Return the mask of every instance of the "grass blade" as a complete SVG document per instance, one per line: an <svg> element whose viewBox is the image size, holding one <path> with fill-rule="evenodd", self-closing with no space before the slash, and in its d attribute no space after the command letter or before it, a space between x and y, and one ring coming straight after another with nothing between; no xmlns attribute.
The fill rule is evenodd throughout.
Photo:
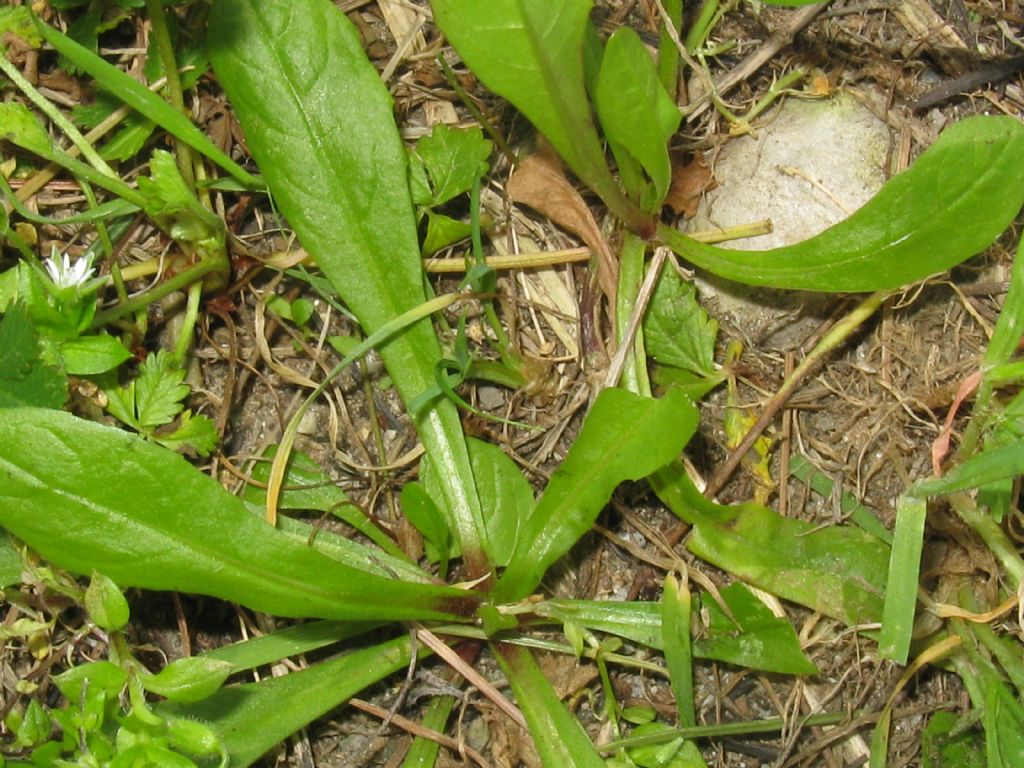
<svg viewBox="0 0 1024 768"><path fill-rule="evenodd" d="M223 152L183 114L163 99L129 76L65 35L43 23L37 21L36 26L43 38L71 62L94 78L100 86L147 118L156 123L180 140L221 167L249 189L263 189L263 182L240 166Z"/></svg>
<svg viewBox="0 0 1024 768"><path fill-rule="evenodd" d="M494 649L499 662L508 679L516 700L526 720L544 768L604 768L604 762L578 720L566 709L528 649L508 644L495 644Z"/></svg>
<svg viewBox="0 0 1024 768"><path fill-rule="evenodd" d="M879 654L881 658L891 659L902 665L906 663L909 652L916 606L925 519L927 515L926 501L902 497L897 504L897 516L892 550L890 558L881 632L879 639Z"/></svg>

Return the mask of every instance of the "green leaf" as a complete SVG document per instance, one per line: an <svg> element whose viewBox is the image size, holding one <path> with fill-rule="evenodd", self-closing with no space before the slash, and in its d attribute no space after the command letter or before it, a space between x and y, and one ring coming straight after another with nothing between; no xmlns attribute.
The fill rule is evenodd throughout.
<svg viewBox="0 0 1024 768"><path fill-rule="evenodd" d="M607 43L599 72L594 96L596 108L601 125L610 142L622 148L638 161L654 184L657 204L664 199L670 186L672 173L667 141L677 132L682 115L661 84L653 59L637 33L629 27L621 27L612 34Z"/></svg>
<svg viewBox="0 0 1024 768"><path fill-rule="evenodd" d="M684 282L675 270L666 265L659 280L643 320L644 342L648 355L659 365L683 369L704 378L716 378L720 376L714 365L713 356L718 329L717 321L710 317L698 301L696 289L692 282Z"/></svg>
<svg viewBox="0 0 1024 768"><path fill-rule="evenodd" d="M674 574L669 573L665 580L661 603L662 635L666 664L677 709L680 727L692 727L696 725L693 680L693 653L690 624L691 612L691 595L685 582L681 584Z"/></svg>
<svg viewBox="0 0 1024 768"><path fill-rule="evenodd" d="M261 3L254 0L219 0L211 10L208 32L212 64L246 131L249 147L265 175L279 208L368 335L425 301L416 224L407 182L406 153L393 120L391 99L374 66L367 60L357 30L328 0L299 0L289 3ZM444 469L445 512L471 572L481 574L487 571L481 548L484 527L457 411L451 403L441 400L418 417L416 427L425 448ZM405 404L433 385L435 364L442 358L440 347L427 319L407 328L379 350Z"/></svg>
<svg viewBox="0 0 1024 768"><path fill-rule="evenodd" d="M212 696L198 703L187 705L164 704L156 708L161 713L207 721L230 756L229 768L243 768L251 764L272 747L315 719L324 715L366 687L407 666L412 656L409 637L401 637L377 646L356 651L285 676L271 678L258 682L223 688Z"/></svg>
<svg viewBox="0 0 1024 768"><path fill-rule="evenodd" d="M698 420L696 408L685 395L672 391L660 400L642 397L619 389L605 389L598 396L566 458L554 474L533 512L521 527L511 560L495 591L500 598L511 601L523 598L537 586L549 566L566 553L587 532L617 486L625 480L638 480L648 476L674 459L695 431Z"/></svg>
<svg viewBox="0 0 1024 768"><path fill-rule="evenodd" d="M203 654L205 658L218 659L230 663L239 671L250 669L269 664L288 657L316 650L368 632L380 626L378 622L349 622L323 620L294 625L272 633L218 648Z"/></svg>
<svg viewBox="0 0 1024 768"><path fill-rule="evenodd" d="M12 303L0 320L0 409L21 406L32 406L59 409L67 399L67 379L56 369L46 365L41 358L39 342L26 308L22 303Z"/></svg>
<svg viewBox="0 0 1024 768"><path fill-rule="evenodd" d="M956 265L989 246L1013 220L1024 203L1024 186L1015 182L1024 166L1024 125L1012 117L977 116L964 119L944 131L938 141L917 159L910 169L892 178L875 197L844 221L799 244L766 251L733 250L701 244L669 226L659 226L658 237L682 257L718 275L747 284L816 291L851 292L894 289Z"/></svg>
<svg viewBox="0 0 1024 768"><path fill-rule="evenodd" d="M405 759L402 764L402 768L435 768L436 763L440 748L440 744L436 741L423 736L417 736L410 747ZM421 722L422 727L440 733L445 732L448 720L455 703L455 697L446 695L433 697Z"/></svg>
<svg viewBox="0 0 1024 768"><path fill-rule="evenodd" d="M184 384L185 371L177 367L168 350L161 349L150 353L139 368L137 377L125 387L107 391L108 407L112 414L125 423L141 431L150 431L157 427L171 422L184 407L181 401L189 395L189 387Z"/></svg>
<svg viewBox="0 0 1024 768"><path fill-rule="evenodd" d="M98 661L77 665L54 677L53 681L60 691L69 702L80 702L83 687L87 685L92 689L100 689L113 696L118 696L128 682L128 674L123 668L109 661Z"/></svg>
<svg viewBox="0 0 1024 768"><path fill-rule="evenodd" d="M152 120L180 140L211 160L229 173L248 188L259 189L263 186L261 180L246 171L223 152L187 117L160 96L154 93L133 78L53 28L36 20L36 26L43 38L60 53L94 78L100 86L146 117Z"/></svg>
<svg viewBox="0 0 1024 768"><path fill-rule="evenodd" d="M592 118L584 81L583 54L591 1L502 0L480 3L475 0L433 0L431 4L435 22L476 76L491 90L506 99L522 112L550 142L577 176L601 197L633 229L643 235L651 235L652 219L627 200L608 169L603 148Z"/></svg>
<svg viewBox="0 0 1024 768"><path fill-rule="evenodd" d="M1017 440L1009 444L991 448L987 448L954 468L944 476L916 482L906 495L918 498L947 494L967 490L1024 474L1024 441Z"/></svg>
<svg viewBox="0 0 1024 768"><path fill-rule="evenodd" d="M441 575L447 574L448 561L451 555L451 538L449 529L437 506L421 484L413 482L405 485L402 489L400 497L403 514L422 536L429 547L428 553L433 561L438 561Z"/></svg>
<svg viewBox="0 0 1024 768"><path fill-rule="evenodd" d="M235 666L229 662L204 656L197 656L179 659L166 666L157 674L143 676L141 680L143 686L146 690L176 702L188 703L200 701L214 694L223 684L231 674L237 671Z"/></svg>
<svg viewBox="0 0 1024 768"><path fill-rule="evenodd" d="M5 530L0 527L0 589L16 584L21 580L22 560L20 553Z"/></svg>
<svg viewBox="0 0 1024 768"><path fill-rule="evenodd" d="M0 138L4 139L19 147L44 157L49 155L54 149L48 133L33 112L20 102L12 101L0 103Z"/></svg>
<svg viewBox="0 0 1024 768"><path fill-rule="evenodd" d="M715 504L704 498L687 477L681 463L676 462L648 478L654 491L677 516L695 527L687 546L695 554L754 586L852 624L876 623L881 620L889 546L859 529L841 526L819 526L806 522L782 517L768 508L752 503L727 506Z"/></svg>
<svg viewBox="0 0 1024 768"><path fill-rule="evenodd" d="M5 39L7 35L14 35L21 38L32 47L38 47L42 40L34 26L28 6L7 6L0 9L0 39Z"/></svg>
<svg viewBox="0 0 1024 768"><path fill-rule="evenodd" d="M422 247L422 253L426 256L431 256L439 250L470 236L472 228L470 223L451 218L451 217L428 210L426 214L427 222L427 228Z"/></svg>
<svg viewBox="0 0 1024 768"><path fill-rule="evenodd" d="M153 435L154 440L165 447L175 451L193 454L203 457L209 456L216 447L219 438L214 421L203 415L193 415L189 409L181 414L179 425L173 431Z"/></svg>
<svg viewBox="0 0 1024 768"><path fill-rule="evenodd" d="M878 639L878 653L881 658L892 660L901 665L906 665L911 643L916 609L925 521L927 516L927 504L925 500L902 497L897 501L897 516L890 558L881 632Z"/></svg>
<svg viewBox="0 0 1024 768"><path fill-rule="evenodd" d="M283 534L248 512L242 502L177 455L122 431L75 418L64 412L19 408L7 410L0 422L0 524L50 561L65 569L87 573L98 567L121 586L208 594L282 616L364 620L410 618L453 618L473 612L476 599L459 589L395 581L340 563Z"/></svg>
<svg viewBox="0 0 1024 768"><path fill-rule="evenodd" d="M539 615L553 618L563 623L571 622L584 626L593 631L598 631L622 637L635 643L659 650L663 648L660 606L652 602L624 602L554 599L544 601L535 605L535 612Z"/></svg>
<svg viewBox="0 0 1024 768"><path fill-rule="evenodd" d="M100 628L109 631L121 630L129 621L130 613L128 603L119 587L109 578L99 573L94 571L84 597L84 605L92 621Z"/></svg>
<svg viewBox="0 0 1024 768"><path fill-rule="evenodd" d="M493 565L504 566L508 564L517 540L519 528L525 521L534 507L533 489L513 461L498 446L473 438L467 438L470 459L479 495L484 511L487 536L486 544L489 557ZM441 502L439 479L433 462L428 458L423 461L421 472L423 485L436 504Z"/></svg>
<svg viewBox="0 0 1024 768"><path fill-rule="evenodd" d="M67 373L82 376L98 374L113 370L131 357L131 353L118 339L106 334L98 334L78 337L59 342L58 349Z"/></svg>
<svg viewBox="0 0 1024 768"><path fill-rule="evenodd" d="M962 729L962 719L952 712L939 710L930 717L921 737L921 768L946 768L951 765L960 768L983 768L987 765L985 755L984 736L974 729Z"/></svg>
<svg viewBox="0 0 1024 768"><path fill-rule="evenodd" d="M176 241L192 244L206 243L207 248L222 247L226 235L223 221L200 203L182 177L173 154L163 150L154 150L150 162L150 177L139 177L138 188L142 196L146 213Z"/></svg>
<svg viewBox="0 0 1024 768"><path fill-rule="evenodd" d="M694 652L696 656L781 674L808 675L818 674L817 668L804 654L793 626L787 621L778 617L742 583L736 582L722 589L720 595L732 616L727 615L716 601L706 598L701 599L701 607L708 617L706 635L694 643Z"/></svg>
<svg viewBox="0 0 1024 768"><path fill-rule="evenodd" d="M464 129L454 128L444 125L435 125L430 134L417 142L415 150L429 178L432 194L427 206L438 206L470 190L474 181L487 172L487 163L493 144L483 138L482 129L475 127Z"/></svg>
<svg viewBox="0 0 1024 768"><path fill-rule="evenodd" d="M545 768L604 768L604 762L578 720L566 709L528 649L516 645L495 644L495 654L508 680L516 701L523 713L542 764Z"/></svg>
<svg viewBox="0 0 1024 768"><path fill-rule="evenodd" d="M372 541L391 556L407 560L403 551L359 506L351 502L345 492L319 466L312 458L301 452L293 451L290 458L279 503L279 509L327 512L342 520ZM252 479L258 484L247 484L242 496L244 500L260 508L264 508L266 499L266 484L270 476L271 461L277 452L277 445L272 445L264 452L261 460L254 465L251 472Z"/></svg>

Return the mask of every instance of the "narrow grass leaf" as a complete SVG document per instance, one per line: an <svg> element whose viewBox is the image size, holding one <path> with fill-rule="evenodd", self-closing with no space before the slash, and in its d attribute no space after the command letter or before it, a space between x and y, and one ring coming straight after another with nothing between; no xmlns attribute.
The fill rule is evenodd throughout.
<svg viewBox="0 0 1024 768"><path fill-rule="evenodd" d="M565 554L587 532L617 486L625 480L638 480L648 476L675 458L695 431L698 419L696 408L685 395L673 390L660 400L644 397L619 389L606 389L598 396L566 458L554 474L532 514L522 527L510 562L495 591L501 599L516 600L525 597L538 585L548 567Z"/></svg>
<svg viewBox="0 0 1024 768"><path fill-rule="evenodd" d="M287 3L261 3L256 0L217 0L210 13L208 39L212 64L245 130L247 142L282 213L368 335L425 301L415 217L408 187L406 152L394 123L391 97L364 51L356 27L328 0L299 0ZM474 573L486 572L482 549L484 525L458 415L453 405L443 399L416 420L420 438L443 472L444 510ZM434 368L443 355L428 319L420 320L382 346L379 351L403 400L407 403L434 384Z"/></svg>
<svg viewBox="0 0 1024 768"><path fill-rule="evenodd" d="M943 495L960 491L969 490L1024 474L1024 441L1018 441L1009 444L983 450L963 463L958 465L943 477L920 481L914 484L908 492L909 496L920 498Z"/></svg>
<svg viewBox="0 0 1024 768"><path fill-rule="evenodd" d="M689 590L685 582L681 584L674 574L670 573L665 578L661 603L662 633L666 665L677 709L680 727L692 727L696 725L693 680L693 656L690 627L691 599Z"/></svg>
<svg viewBox="0 0 1024 768"><path fill-rule="evenodd" d="M927 515L927 503L922 499L901 497L897 503L897 515L892 549L890 557L886 592L879 643L879 656L890 660L905 666L909 652L916 606L925 519Z"/></svg>
<svg viewBox="0 0 1024 768"><path fill-rule="evenodd" d="M861 292L894 289L952 267L988 247L1014 219L1024 203L1024 186L1016 182L1024 165L1024 125L1014 117L976 116L955 123L906 171L892 178L875 197L844 221L799 244L766 251L733 250L701 244L669 226L659 226L659 237L683 258L718 275L742 283L803 290Z"/></svg>
<svg viewBox="0 0 1024 768"><path fill-rule="evenodd" d="M472 612L475 600L463 591L437 586L407 583L372 575L330 558L272 528L248 512L242 502L176 454L124 432L57 411L19 408L6 410L0 422L0 524L54 564L83 574L98 569L121 586L208 594L282 616L362 620L412 618L457 618L458 614Z"/></svg>
<svg viewBox="0 0 1024 768"><path fill-rule="evenodd" d="M604 768L605 764L581 724L565 707L528 649L514 645L496 644L494 648L496 656L509 682L517 703L525 718L542 764L546 768Z"/></svg>
<svg viewBox="0 0 1024 768"><path fill-rule="evenodd" d="M436 764L441 745L433 740L421 736L417 736L410 747L405 759L402 764L402 768L433 768ZM435 696L427 706L427 711L421 722L422 727L440 733L444 732L450 715L454 707L455 699L451 696Z"/></svg>
<svg viewBox="0 0 1024 768"><path fill-rule="evenodd" d="M42 37L77 67L94 78L101 87L218 165L250 189L261 189L263 185L261 181L241 167L223 152L181 112L133 78L107 62L99 56L50 26L37 21L36 26Z"/></svg>
<svg viewBox="0 0 1024 768"><path fill-rule="evenodd" d="M859 502L855 496L848 492L840 489L838 493L839 497L839 508L844 518L849 520L886 543L892 545L892 534L881 522L870 509ZM797 454L790 459L790 469L791 475L807 485L817 494L827 500L833 499L837 491L834 481L825 474L819 471L803 455Z"/></svg>
<svg viewBox="0 0 1024 768"><path fill-rule="evenodd" d="M162 714L207 722L220 739L230 757L228 768L246 768L275 745L314 720L326 714L366 687L407 666L411 656L411 642L406 636L368 648L362 649L281 677L272 677L259 682L227 687L200 702L185 705L163 704L157 709Z"/></svg>
<svg viewBox="0 0 1024 768"><path fill-rule="evenodd" d="M662 620L660 606L652 602L627 602L557 599L540 602L535 607L535 613L565 623L572 622L592 630L615 635L645 646L659 650L663 648L661 625Z"/></svg>
<svg viewBox="0 0 1024 768"><path fill-rule="evenodd" d="M267 665L288 657L320 649L366 633L381 626L380 622L357 622L330 620L321 620L296 625L265 635L214 649L202 655L207 658L228 662L240 671Z"/></svg>

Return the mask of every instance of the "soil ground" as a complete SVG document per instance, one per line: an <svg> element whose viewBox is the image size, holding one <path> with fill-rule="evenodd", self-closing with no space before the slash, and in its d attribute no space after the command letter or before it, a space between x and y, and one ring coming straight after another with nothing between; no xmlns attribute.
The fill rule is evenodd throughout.
<svg viewBox="0 0 1024 768"><path fill-rule="evenodd" d="M803 455L833 480L836 491L822 498L796 479L764 491L744 466L731 475L717 496L723 502L747 500L763 491L769 503L789 515L826 525L840 523L839 492L849 492L891 527L895 500L911 479L930 474L931 448L962 381L976 368L1005 292L1017 231L965 265L890 298L880 312L800 386L767 430L775 442L771 477L783 477L790 456ZM743 3L726 14L712 39L736 44L706 63L734 114L743 115L780 77L800 66L809 76L793 88L825 98L836 90L854 95L891 127L891 171L920 153L943 126L973 113L1024 114L1019 70L951 86L945 99L920 106L948 84L1019 53L1022 13L1015 0L917 0L913 2L841 2L791 10ZM204 466L231 489L241 489L248 461L276 441L304 389L293 382L329 369L336 360L324 337L349 331L348 321L300 283L260 264L294 245L270 209L225 197L229 224L236 235L234 284L204 305L190 378L195 408L215 419L224 434L219 453ZM784 717L791 725L782 735L705 742L704 755L710 766L854 766L864 764L870 717L831 730L799 727L800 717L823 706L830 711L879 710L903 669L877 659L871 641L795 606L785 606L821 675L805 682L717 664L700 664L696 686L699 722ZM544 427L538 433L467 417L468 430L499 442L539 484L564 455L613 348L606 321L581 332L579 305L590 279L585 265L575 265L535 274L504 274L499 283L503 313L519 349L538 362L539 378L523 393L492 386L466 387L464 396L486 412ZM410 534L397 514L396 491L416 473L415 436L395 394L382 383L379 362L372 360L341 375L326 402L305 422L297 448L311 454L358 503L402 539ZM640 483L620 489L597 527L552 574L544 588L572 597L657 599L667 563L678 557L697 575L721 586L730 578L691 556L675 538L678 521ZM414 140L438 123L472 124L434 58L444 43L429 22L400 11L427 2L339 2L359 28L370 56L387 77L404 137ZM722 314L717 361L731 341L742 341L737 390L740 403L755 414L828 325L853 305L854 297L835 296L768 307L770 322ZM134 639L155 663L274 629L273 620L211 600L132 593ZM305 766L398 766L410 739L401 726L350 706L309 727L263 763ZM47 640L54 652L40 660L15 643L0 652L3 715L16 703L15 682L29 679L45 693L48 676L73 661L103 654L101 637L70 646L80 615L27 584L23 597L60 620ZM918 765L921 730L929 713L941 707L964 708L967 697L957 676L930 667L919 674L896 711L889 766ZM536 763L529 739L477 693L464 692L457 735L497 767ZM488 178L483 205L503 227L497 245L531 242L542 251L579 246L573 235L509 200L503 187L509 170L499 162ZM595 737L603 736L597 670L591 664L545 656L546 671ZM428 661L414 672L409 686L401 678L363 693L364 701L416 719L422 699L448 684L441 664ZM701 428L687 455L698 473L709 478L730 454L723 428L726 394L722 387L701 404ZM686 118L674 145L686 162L699 155L713 172L716 153L731 139L729 123L712 108ZM594 15L603 33L628 24L655 42L658 6L650 0L598 2ZM675 715L670 690L660 680L625 671L611 676L621 704L653 706L668 722ZM534 142L529 125L460 68L460 82L514 147ZM203 81L195 107L199 120L220 141L240 151L240 134L213 83ZM272 295L313 298L317 307L308 335L270 313L266 302ZM79 86L46 54L38 63L40 81L74 101ZM941 563L955 547L956 530L931 532L927 557ZM131 245L139 258L163 247L155 231L142 227ZM121 23L117 35L142 42L147 34L141 16ZM500 685L500 676L485 655L478 667ZM685 92L698 94L702 80L690 75ZM459 756L443 752L440 765L462 765ZM438 293L455 287L456 279L439 278ZM8 627L20 614L12 604L4 617ZM171 301L161 308L168 318L181 309Z"/></svg>

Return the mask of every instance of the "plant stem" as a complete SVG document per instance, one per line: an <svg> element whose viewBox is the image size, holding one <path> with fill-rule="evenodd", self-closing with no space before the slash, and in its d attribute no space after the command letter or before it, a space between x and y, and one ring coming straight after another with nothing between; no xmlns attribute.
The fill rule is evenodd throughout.
<svg viewBox="0 0 1024 768"><path fill-rule="evenodd" d="M658 71L660 82L674 103L678 98L679 72L680 56L668 27L672 27L678 38L682 23L682 17L683 5L682 0L665 0L664 4L666 14L662 19L658 48ZM710 4L714 4L718 0L710 0Z"/></svg>
<svg viewBox="0 0 1024 768"><path fill-rule="evenodd" d="M3 56L0 56L0 68L37 108L42 112L70 139L72 143L97 171L109 177L117 178L117 174L101 157L70 121L47 99L30 83L21 75L20 71Z"/></svg>
<svg viewBox="0 0 1024 768"><path fill-rule="evenodd" d="M202 284L199 280L189 285L185 315L176 341L173 353L173 358L179 367L183 367L193 339L194 330L198 316L202 291Z"/></svg>
<svg viewBox="0 0 1024 768"><path fill-rule="evenodd" d="M616 341L618 345L628 344L628 327L633 316L637 309L637 301L644 274L646 243L632 233L626 233L620 253L620 264L616 312ZM638 326L630 349L626 352L619 385L623 388L639 394L650 394L650 384L646 367L646 357L642 327Z"/></svg>
<svg viewBox="0 0 1024 768"><path fill-rule="evenodd" d="M166 79L166 96L171 105L187 115L184 102L184 96L165 10L161 0L145 0L146 7L152 26L152 33ZM190 189L195 189L195 177L193 169L193 159L191 149L181 141L175 141L175 149L179 170L185 182Z"/></svg>
<svg viewBox="0 0 1024 768"><path fill-rule="evenodd" d="M1024 581L1024 561L1017 552L1016 548L992 517L980 511L973 500L965 494L955 493L948 497L950 504L959 516L977 533L996 556L1009 575L1013 586L1020 586Z"/></svg>
<svg viewBox="0 0 1024 768"><path fill-rule="evenodd" d="M146 307L156 301L174 292L185 288L206 275L216 271L220 265L211 259L207 258L199 262L185 271L173 276L143 294L134 297L103 312L97 313L91 324L92 329L99 328L126 315Z"/></svg>
<svg viewBox="0 0 1024 768"><path fill-rule="evenodd" d="M844 342L878 309L889 295L890 291L879 291L872 294L832 327L793 371L777 392L765 405L759 417L723 465L715 472L704 491L705 496L712 499L724 485L782 406L786 402L806 376L822 362L825 356Z"/></svg>

